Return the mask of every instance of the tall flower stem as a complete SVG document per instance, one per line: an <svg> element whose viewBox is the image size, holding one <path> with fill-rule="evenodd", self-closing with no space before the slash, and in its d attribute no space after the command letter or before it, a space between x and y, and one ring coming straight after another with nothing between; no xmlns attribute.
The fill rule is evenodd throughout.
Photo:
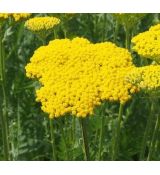
<svg viewBox="0 0 160 175"><path fill-rule="evenodd" d="M125 46L129 51L130 49L130 31L128 27L127 26L125 27L126 33Z"/></svg>
<svg viewBox="0 0 160 175"><path fill-rule="evenodd" d="M74 148L76 137L76 117L74 116L72 116L72 120L71 133L71 142L73 147ZM74 160L74 150L73 148L72 154L72 160Z"/></svg>
<svg viewBox="0 0 160 175"><path fill-rule="evenodd" d="M101 160L101 155L103 142L104 136L104 121L105 115L104 117L105 104L102 104L100 113L101 117L101 127L100 131L99 144L98 156L98 160Z"/></svg>
<svg viewBox="0 0 160 175"><path fill-rule="evenodd" d="M119 152L119 148L120 134L120 130L122 118L123 112L123 104L120 104L119 108L119 112L118 117L116 123L115 130L116 128L113 140L112 156L112 160L116 160L118 157Z"/></svg>
<svg viewBox="0 0 160 175"><path fill-rule="evenodd" d="M86 117L85 119L81 118L80 121L80 123L82 131L83 143L84 157L85 160L90 160L89 148L88 139L87 130L86 121Z"/></svg>
<svg viewBox="0 0 160 175"><path fill-rule="evenodd" d="M103 136L104 132L104 116L103 114L101 121L101 128L100 133L99 146L98 156L98 160L101 160L101 154L102 150L103 140L104 134Z"/></svg>
<svg viewBox="0 0 160 175"><path fill-rule="evenodd" d="M51 142L52 148L52 159L55 160L56 160L56 156L55 143L54 130L53 123L52 119L49 119L50 131Z"/></svg>
<svg viewBox="0 0 160 175"><path fill-rule="evenodd" d="M6 84L5 67L5 66L4 49L2 39L3 35L2 34L0 30L0 67L1 83L3 97L2 114L1 122L2 120L2 130L3 144L4 154L4 158L5 160L9 160L10 159L9 150L10 149L9 142L8 124L8 106L7 99ZM0 29L1 31L1 27Z"/></svg>
<svg viewBox="0 0 160 175"><path fill-rule="evenodd" d="M157 118L155 126L153 133L152 138L149 149L149 153L147 159L148 161L152 159L152 157L155 147L157 137L160 125L160 118L158 115Z"/></svg>
<svg viewBox="0 0 160 175"><path fill-rule="evenodd" d="M115 23L114 36L114 43L116 43L118 34L119 25L117 21Z"/></svg>
<svg viewBox="0 0 160 175"><path fill-rule="evenodd" d="M61 131L62 137L61 137L64 145L64 149L65 159L66 161L69 160L69 156L68 145L66 139L67 139L65 133L64 128L62 127L64 123L63 124L62 119L60 123L59 123Z"/></svg>
<svg viewBox="0 0 160 175"><path fill-rule="evenodd" d="M141 149L140 156L140 160L144 160L144 156L147 144L147 140L149 132L150 132L151 126L151 122L153 118L154 105L152 101L151 108L151 112L149 116L148 117L148 118L145 130L144 135L142 141Z"/></svg>

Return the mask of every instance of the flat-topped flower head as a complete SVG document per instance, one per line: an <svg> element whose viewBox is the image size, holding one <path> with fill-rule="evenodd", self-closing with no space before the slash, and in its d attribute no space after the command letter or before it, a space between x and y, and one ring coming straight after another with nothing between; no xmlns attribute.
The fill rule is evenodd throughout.
<svg viewBox="0 0 160 175"><path fill-rule="evenodd" d="M44 43L48 35L50 35L53 31L54 27L60 23L60 19L59 19L55 17L33 17L35 18L31 18L25 22L25 27L29 30L36 34Z"/></svg>
<svg viewBox="0 0 160 175"><path fill-rule="evenodd" d="M135 51L141 56L144 58L148 58L153 60L157 62L158 63L160 63L160 24L153 26L149 29L149 30L139 34L136 36L132 38L132 43L134 44L133 49Z"/></svg>
<svg viewBox="0 0 160 175"><path fill-rule="evenodd" d="M122 103L126 103L131 98L131 94L135 92L136 90L134 86L124 80L125 75L134 67L130 53L126 49L117 47L116 45L110 42L99 43L95 44L91 43L85 38L74 38L73 40L65 39L57 39L50 42L48 46L43 46L36 50L29 63L26 67L26 73L29 78L38 78L41 84L41 88L36 91L37 97L37 101L41 102L43 111L48 113L52 117L57 117L65 115L66 113L70 113L78 117L85 117L88 115L93 114L94 108L99 105L105 100L112 101L116 101Z"/></svg>
<svg viewBox="0 0 160 175"><path fill-rule="evenodd" d="M32 18L26 21L25 26L28 30L35 32L43 31L47 32L45 31L52 29L57 25L60 23L60 19L59 19L55 17L35 17L33 18Z"/></svg>
<svg viewBox="0 0 160 175"><path fill-rule="evenodd" d="M135 85L136 86L140 89L146 90L151 91L149 90L155 91L160 88L160 65L148 65L150 66L139 67L132 69L132 72L131 70L127 77L128 81Z"/></svg>

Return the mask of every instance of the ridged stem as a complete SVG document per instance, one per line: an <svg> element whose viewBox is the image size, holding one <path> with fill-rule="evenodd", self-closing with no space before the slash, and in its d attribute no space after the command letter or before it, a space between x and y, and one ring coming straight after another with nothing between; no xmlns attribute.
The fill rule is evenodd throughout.
<svg viewBox="0 0 160 175"><path fill-rule="evenodd" d="M86 118L83 119L82 117L80 120L80 123L82 131L83 144L84 156L85 161L86 160L90 160L89 147L88 140L87 129L86 122Z"/></svg>
<svg viewBox="0 0 160 175"><path fill-rule="evenodd" d="M99 147L98 156L98 160L101 160L101 155L103 142L103 138L104 134L103 136L104 130L104 116L103 114L101 121L101 127L99 141Z"/></svg>
<svg viewBox="0 0 160 175"><path fill-rule="evenodd" d="M125 28L126 32L125 45L125 49L126 47L129 51L130 49L130 31L128 27L127 26Z"/></svg>
<svg viewBox="0 0 160 175"><path fill-rule="evenodd" d="M52 150L52 160L56 160L56 156L55 143L54 130L53 124L53 120L51 119L49 119L50 131L51 142Z"/></svg>
<svg viewBox="0 0 160 175"><path fill-rule="evenodd" d="M119 147L120 135L120 131L121 123L123 112L123 104L120 104L119 108L119 112L118 117L117 119L115 129L116 127L115 134L113 140L112 156L112 160L116 160L118 158L119 152Z"/></svg>
<svg viewBox="0 0 160 175"><path fill-rule="evenodd" d="M1 117L2 125L3 144L4 154L4 159L6 160L10 160L9 149L10 149L9 142L8 124L8 105L7 100L6 83L5 68L5 64L4 51L2 39L2 34L0 30L0 68L1 82L3 98L2 113L2 119Z"/></svg>
<svg viewBox="0 0 160 175"><path fill-rule="evenodd" d="M150 132L151 126L151 122L153 118L154 105L152 101L151 108L151 112L149 116L148 117L148 118L145 130L144 135L142 140L141 149L140 156L140 160L144 160L144 156L147 144L147 140L149 132Z"/></svg>
<svg viewBox="0 0 160 175"><path fill-rule="evenodd" d="M147 159L148 161L152 159L152 157L155 147L157 137L160 125L160 118L158 115L157 117L157 121L156 119L155 127L153 133L152 138L149 149L149 153Z"/></svg>
<svg viewBox="0 0 160 175"><path fill-rule="evenodd" d="M114 43L116 43L117 39L118 32L119 26L118 22L116 20L115 24L114 35Z"/></svg>
<svg viewBox="0 0 160 175"><path fill-rule="evenodd" d="M63 126L63 123L59 123L61 124L60 129L61 127L62 140L64 144L64 148L65 160L69 160L69 155L68 148L65 135L64 130L62 126Z"/></svg>

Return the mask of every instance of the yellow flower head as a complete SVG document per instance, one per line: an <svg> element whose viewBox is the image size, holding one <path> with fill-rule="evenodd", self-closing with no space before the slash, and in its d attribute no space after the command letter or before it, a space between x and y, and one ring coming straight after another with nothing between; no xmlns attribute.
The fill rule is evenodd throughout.
<svg viewBox="0 0 160 175"><path fill-rule="evenodd" d="M59 19L55 17L36 17L32 18L26 21L25 26L28 30L30 30L34 32L44 31L52 29L53 27L60 23L60 19Z"/></svg>
<svg viewBox="0 0 160 175"><path fill-rule="evenodd" d="M132 69L133 70L129 73L127 77L128 81L137 86L138 88L148 90L156 90L160 88L160 65L148 65L150 66L139 67Z"/></svg>
<svg viewBox="0 0 160 175"><path fill-rule="evenodd" d="M148 31L141 33L136 36L132 38L132 43L134 44L133 49L134 50L140 55L145 58L148 58L156 61L156 62L160 63L160 24L153 26Z"/></svg>
<svg viewBox="0 0 160 175"><path fill-rule="evenodd" d="M42 87L36 91L38 101L42 102L42 111L49 113L50 117L57 117L65 115L66 113L70 113L78 117L85 117L88 115L93 113L95 106L100 105L102 101L106 100L113 101L117 101L124 103L131 98L131 94L136 91L135 87L124 80L126 73L134 67L130 53L126 49L117 47L114 43L108 42L93 44L86 39L82 38L74 38L73 40L65 39L57 39L50 42L49 45L38 48L35 52L26 68L26 73L29 78L38 78L42 85Z"/></svg>
<svg viewBox="0 0 160 175"><path fill-rule="evenodd" d="M31 16L31 13L12 13L11 15L14 19L16 22L22 20L26 19Z"/></svg>
<svg viewBox="0 0 160 175"><path fill-rule="evenodd" d="M9 18L10 14L8 13L0 13L0 20L4 20Z"/></svg>
<svg viewBox="0 0 160 175"><path fill-rule="evenodd" d="M10 17L12 17L16 22L21 20L26 19L32 15L29 13L0 13L0 19L4 19L2 20L7 19Z"/></svg>

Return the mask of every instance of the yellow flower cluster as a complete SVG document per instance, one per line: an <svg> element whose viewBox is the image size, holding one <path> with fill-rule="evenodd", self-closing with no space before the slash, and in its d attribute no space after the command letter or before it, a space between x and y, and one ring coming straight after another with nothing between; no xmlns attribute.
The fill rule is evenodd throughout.
<svg viewBox="0 0 160 175"><path fill-rule="evenodd" d="M160 63L160 24L153 26L149 29L149 30L139 34L136 36L132 38L132 43L134 44L133 49L134 50L140 55L145 58L149 58L159 63Z"/></svg>
<svg viewBox="0 0 160 175"><path fill-rule="evenodd" d="M160 65L148 65L150 66L139 67L132 69L132 71L128 74L127 78L129 81L130 82L135 85L139 88L141 89L152 90L158 90L156 89L160 88Z"/></svg>
<svg viewBox="0 0 160 175"><path fill-rule="evenodd" d="M8 19L9 17L9 13L0 13L0 20Z"/></svg>
<svg viewBox="0 0 160 175"><path fill-rule="evenodd" d="M36 91L38 101L42 102L42 111L49 113L51 118L65 115L67 112L78 117L85 117L90 114L92 114L95 106L100 105L102 101L106 100L113 101L117 101L124 103L131 98L131 94L135 92L137 89L125 80L126 73L134 67L130 53L126 49L117 47L114 43L108 42L93 44L86 39L82 38L74 38L73 40L65 39L57 39L50 42L49 45L38 48L35 52L30 61L31 61L26 67L26 73L29 78L38 78L42 85L42 87Z"/></svg>
<svg viewBox="0 0 160 175"><path fill-rule="evenodd" d="M0 13L0 19L9 19L7 18L12 17L17 23L17 21L25 19L31 16L31 14L29 13Z"/></svg>
<svg viewBox="0 0 160 175"><path fill-rule="evenodd" d="M13 17L16 22L21 20L26 19L31 16L31 13L12 13L11 16Z"/></svg>
<svg viewBox="0 0 160 175"><path fill-rule="evenodd" d="M60 23L60 19L59 19L55 17L35 17L33 18L32 18L26 21L25 26L28 30L30 30L34 32L37 32L45 30L45 31L48 30L52 29L55 26Z"/></svg>

